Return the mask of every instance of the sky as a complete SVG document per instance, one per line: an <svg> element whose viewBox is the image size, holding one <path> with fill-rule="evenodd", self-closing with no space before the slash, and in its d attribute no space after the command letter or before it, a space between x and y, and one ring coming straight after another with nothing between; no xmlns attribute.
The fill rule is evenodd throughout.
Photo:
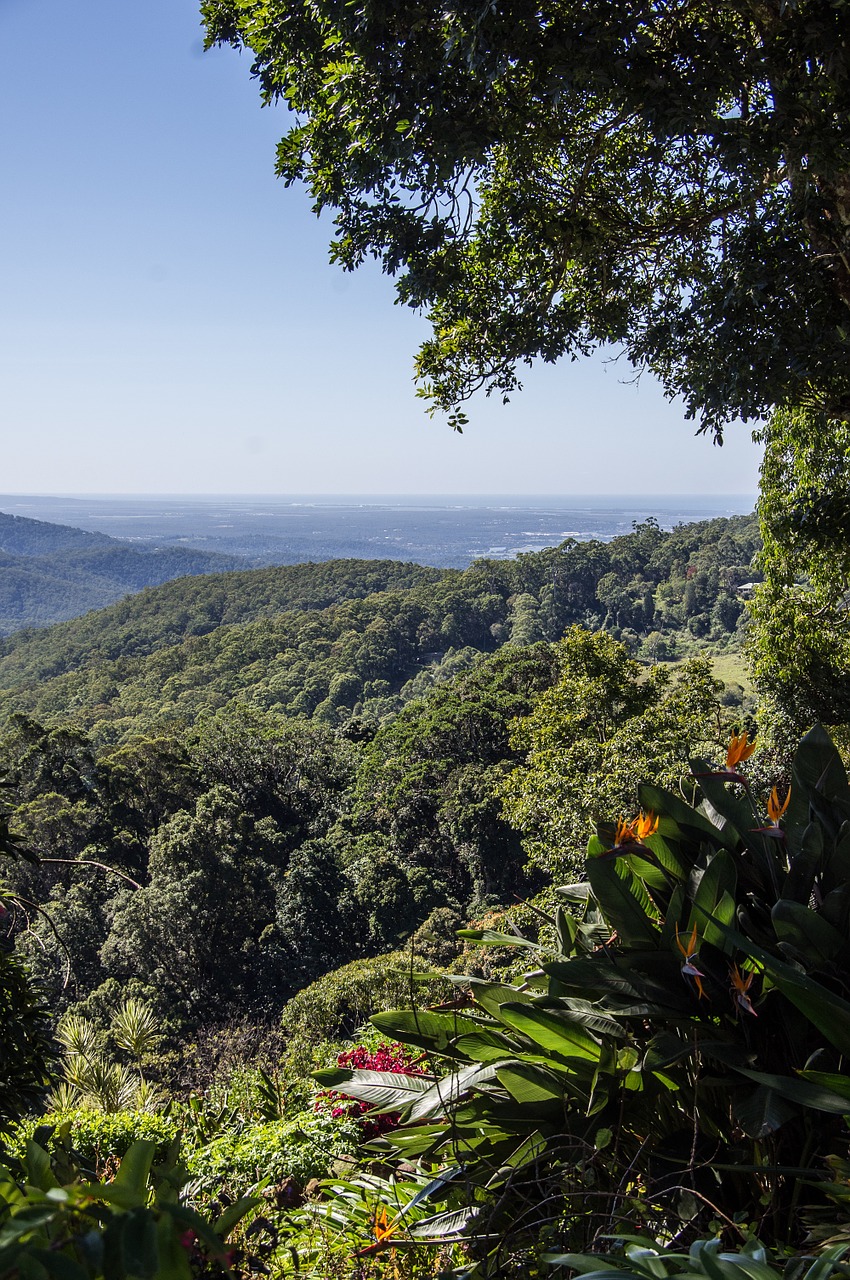
<svg viewBox="0 0 850 1280"><path fill-rule="evenodd" d="M113 0L0 0L0 189L3 229L0 241L0 490L6 493L478 493L754 494L760 457L746 426L730 427L722 450L711 444L646 374L635 386L628 365L603 358L532 369L509 405L482 396L466 407L471 422L461 437L426 414L412 378L413 355L428 329L423 318L394 304L393 284L374 267L348 275L328 263L329 224L315 218L303 188L286 188L274 175L275 144L287 127L282 108L261 108L248 57L230 48L203 52L201 24L193 0L147 0L140 6Z"/></svg>

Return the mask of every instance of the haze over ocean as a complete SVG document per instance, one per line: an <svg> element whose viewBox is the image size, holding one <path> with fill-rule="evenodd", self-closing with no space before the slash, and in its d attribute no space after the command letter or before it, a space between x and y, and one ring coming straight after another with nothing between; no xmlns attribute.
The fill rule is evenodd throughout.
<svg viewBox="0 0 850 1280"><path fill-rule="evenodd" d="M146 547L175 545L244 556L250 564L292 563L333 558L387 558L461 568L480 557L506 558L558 544L567 538L608 540L631 531L632 524L654 517L665 530L682 523L752 512L755 498L752 494L710 495L204 495L0 495L0 511L108 534Z"/></svg>

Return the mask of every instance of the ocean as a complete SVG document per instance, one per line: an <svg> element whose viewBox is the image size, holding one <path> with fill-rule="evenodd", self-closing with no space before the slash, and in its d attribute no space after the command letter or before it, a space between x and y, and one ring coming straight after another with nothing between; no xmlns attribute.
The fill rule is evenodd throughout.
<svg viewBox="0 0 850 1280"><path fill-rule="evenodd" d="M337 558L385 558L459 569L482 557L507 558L561 543L567 538L608 540L631 531L633 523L654 517L665 530L682 523L752 512L756 495L472 495L270 495L0 495L0 511L107 534L146 548L175 545L241 556L251 565L288 564Z"/></svg>

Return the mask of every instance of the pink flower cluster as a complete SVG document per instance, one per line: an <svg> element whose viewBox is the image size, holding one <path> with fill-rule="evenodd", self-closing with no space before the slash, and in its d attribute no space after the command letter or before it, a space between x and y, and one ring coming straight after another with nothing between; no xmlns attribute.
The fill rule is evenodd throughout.
<svg viewBox="0 0 850 1280"><path fill-rule="evenodd" d="M414 1063L404 1046L398 1043L391 1043L373 1051L361 1044L337 1056L337 1064L341 1067L418 1075L425 1074ZM316 1107L326 1103L331 1104L331 1114L334 1118L345 1117L363 1117L371 1108L369 1103L346 1098L334 1091L326 1091L317 1098ZM384 1113L363 1121L364 1138L371 1139L397 1127L401 1113Z"/></svg>

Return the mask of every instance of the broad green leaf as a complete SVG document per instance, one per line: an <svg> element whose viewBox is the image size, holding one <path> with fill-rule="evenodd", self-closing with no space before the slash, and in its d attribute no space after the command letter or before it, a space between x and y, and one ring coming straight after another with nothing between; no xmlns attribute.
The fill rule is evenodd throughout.
<svg viewBox="0 0 850 1280"><path fill-rule="evenodd" d="M555 1101L561 1102L564 1097L564 1086L557 1076L543 1068L528 1064L516 1062L499 1067L496 1073L500 1082L514 1099L521 1104L532 1104Z"/></svg>
<svg viewBox="0 0 850 1280"><path fill-rule="evenodd" d="M500 1060L510 1056L515 1052L516 1046L505 1037L489 1032L462 1036L457 1042L455 1046L458 1052L475 1061L482 1062L487 1062Z"/></svg>
<svg viewBox="0 0 850 1280"><path fill-rule="evenodd" d="M782 942L790 944L809 966L820 969L831 966L840 959L846 959L847 943L844 937L816 912L798 902L781 898L772 908L771 917L778 939Z"/></svg>
<svg viewBox="0 0 850 1280"><path fill-rule="evenodd" d="M678 833L698 839L703 838L709 840L715 847L721 844L733 850L737 844L737 839L731 834L719 830L704 816L685 802L681 797L665 789L646 784L639 784L638 795L643 808L661 816L660 833L669 840ZM678 845L680 855L684 857L685 851Z"/></svg>
<svg viewBox="0 0 850 1280"><path fill-rule="evenodd" d="M506 1002L513 1002L532 1003L534 997L510 985L486 981L481 979L464 977L460 980L464 986L470 989L476 1004L494 1018L498 1018L500 1006Z"/></svg>
<svg viewBox="0 0 850 1280"><path fill-rule="evenodd" d="M449 1237L461 1236L480 1213L480 1207L467 1206L461 1209L447 1211L426 1219L419 1220L410 1228L410 1235L423 1243L429 1239L443 1241Z"/></svg>
<svg viewBox="0 0 850 1280"><path fill-rule="evenodd" d="M828 1041L843 1053L850 1053L850 1004L791 966L780 961L734 928L721 926L722 931L734 945L761 965L776 988L782 992L809 1021L821 1031Z"/></svg>
<svg viewBox="0 0 850 1280"><path fill-rule="evenodd" d="M409 1123L444 1115L459 1099L462 1095L475 1085L493 1080L497 1073L496 1068L488 1064L474 1063L464 1069L434 1081L430 1089L421 1093L415 1100L408 1113L406 1118Z"/></svg>
<svg viewBox="0 0 850 1280"><path fill-rule="evenodd" d="M598 1061L601 1053L599 1044L578 1024L560 1016L553 1011L535 1006L506 1004L501 1007L500 1014L503 1021L509 1026L525 1035L545 1049L551 1050L566 1058L579 1058Z"/></svg>
<svg viewBox="0 0 850 1280"><path fill-rule="evenodd" d="M846 800L850 799L846 769L833 742L821 725L815 725L802 739L794 757L789 805L784 821L789 848L794 851L800 848L802 835L810 821L810 803L812 794L816 787L826 796Z"/></svg>
<svg viewBox="0 0 850 1280"><path fill-rule="evenodd" d="M761 1139L776 1131L785 1123L797 1114L775 1090L765 1085L759 1085L754 1092L744 1099L737 1102L733 1108L734 1115L744 1132L753 1139Z"/></svg>
<svg viewBox="0 0 850 1280"><path fill-rule="evenodd" d="M27 1140L25 1152L25 1166L28 1183L42 1191L57 1187L58 1183L52 1169L49 1155L43 1148L31 1140Z"/></svg>
<svg viewBox="0 0 850 1280"><path fill-rule="evenodd" d="M660 933L653 918L655 912L651 900L645 889L630 869L619 860L608 862L598 859L590 859L587 864L587 874L595 898L608 923L626 946L656 945Z"/></svg>
<svg viewBox="0 0 850 1280"><path fill-rule="evenodd" d="M214 1232L225 1242L233 1229L249 1211L262 1203L261 1198L254 1196L243 1196L225 1210L215 1221L213 1225Z"/></svg>
<svg viewBox="0 0 850 1280"><path fill-rule="evenodd" d="M442 1052L459 1036L484 1030L488 1024L481 1019L477 1019L455 1012L431 1012L423 1010L397 1010L377 1013L371 1016L370 1021L378 1030L399 1041Z"/></svg>
<svg viewBox="0 0 850 1280"><path fill-rule="evenodd" d="M182 1247L180 1235L172 1218L166 1214L162 1214L157 1224L157 1239L159 1266L157 1280L191 1280L191 1272L187 1250Z"/></svg>
<svg viewBox="0 0 850 1280"><path fill-rule="evenodd" d="M816 1084L835 1094L850 1100L850 1076L834 1073L827 1073L809 1070L802 1070L797 1073L801 1078Z"/></svg>
<svg viewBox="0 0 850 1280"><path fill-rule="evenodd" d="M146 1208L137 1207L122 1216L121 1251L125 1273L140 1280L152 1280L158 1269L158 1245L156 1221L153 1214Z"/></svg>
<svg viewBox="0 0 850 1280"><path fill-rule="evenodd" d="M146 1193L151 1166L157 1145L153 1141L138 1140L133 1142L122 1159L119 1168L112 1185L133 1194L143 1201Z"/></svg>
<svg viewBox="0 0 850 1280"><path fill-rule="evenodd" d="M687 926L687 932L690 933L696 923L700 935L704 934L706 929L706 915L712 916L717 914L716 909L724 897L733 899L733 911L737 876L735 862L727 850L719 850L711 856L704 872L695 871L691 873L691 881L697 880L691 913Z"/></svg>
<svg viewBox="0 0 850 1280"><path fill-rule="evenodd" d="M314 1072L314 1078L325 1087L365 1102L377 1110L390 1111L404 1109L429 1090L435 1082L433 1076L415 1076L401 1073L359 1069L351 1070L337 1068Z"/></svg>
<svg viewBox="0 0 850 1280"><path fill-rule="evenodd" d="M739 1066L734 1068L741 1074L761 1085L765 1086L799 1105L833 1114L842 1115L850 1114L850 1100L829 1089L802 1079L796 1079L775 1074L753 1071Z"/></svg>

